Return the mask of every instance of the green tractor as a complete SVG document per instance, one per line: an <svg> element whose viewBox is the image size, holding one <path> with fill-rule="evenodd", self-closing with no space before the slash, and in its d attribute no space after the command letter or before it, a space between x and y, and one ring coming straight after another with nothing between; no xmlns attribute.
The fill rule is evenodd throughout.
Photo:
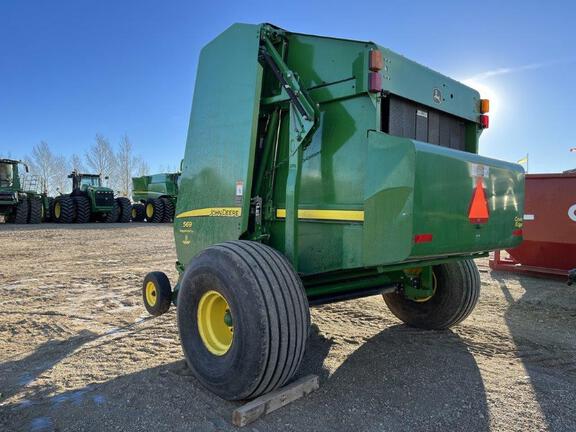
<svg viewBox="0 0 576 432"><path fill-rule="evenodd" d="M100 221L109 223L120 222L125 223L130 221L130 211L131 207L130 200L125 197L119 197L115 198L113 190L102 186L101 175L97 174L92 174L80 173L75 170L67 177L72 179L72 192L69 194L63 194L55 198L53 209L53 220L59 223L87 223L93 221Z"/></svg>
<svg viewBox="0 0 576 432"><path fill-rule="evenodd" d="M36 224L49 219L50 212L49 210L53 202L53 198L48 198L46 193L39 191L41 184L39 176L29 174L21 175L19 172L19 165L23 166L27 174L29 171L28 166L21 161L9 159L0 159L0 215L4 216L6 221L18 224Z"/></svg>
<svg viewBox="0 0 576 432"><path fill-rule="evenodd" d="M157 174L132 178L133 189L132 196L133 203L131 212L132 220L136 222L141 222L145 220L149 222L160 223L160 222L169 223L173 221L177 197L180 173L160 173Z"/></svg>

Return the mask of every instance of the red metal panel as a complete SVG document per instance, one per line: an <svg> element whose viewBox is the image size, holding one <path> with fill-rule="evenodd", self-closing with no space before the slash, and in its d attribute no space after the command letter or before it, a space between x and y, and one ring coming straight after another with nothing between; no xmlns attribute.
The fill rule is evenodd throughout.
<svg viewBox="0 0 576 432"><path fill-rule="evenodd" d="M507 251L515 261L521 265L562 270L568 270L576 267L576 173L568 174L532 174L526 175L525 195L525 211L523 231L524 242L518 247Z"/></svg>

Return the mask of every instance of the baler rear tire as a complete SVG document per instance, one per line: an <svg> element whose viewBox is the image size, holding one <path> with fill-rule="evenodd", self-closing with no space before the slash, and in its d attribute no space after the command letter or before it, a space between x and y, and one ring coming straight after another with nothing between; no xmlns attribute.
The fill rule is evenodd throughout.
<svg viewBox="0 0 576 432"><path fill-rule="evenodd" d="M53 220L59 223L73 223L75 219L75 208L73 200L70 196L64 195L66 196L60 196L55 198Z"/></svg>
<svg viewBox="0 0 576 432"><path fill-rule="evenodd" d="M28 207L29 205L28 218L28 224L39 224L42 220L42 202L40 198L36 196L29 197Z"/></svg>
<svg viewBox="0 0 576 432"><path fill-rule="evenodd" d="M170 223L173 221L174 213L174 206L171 200L167 198L160 198L163 204L163 213L162 222L165 223Z"/></svg>
<svg viewBox="0 0 576 432"><path fill-rule="evenodd" d="M125 197L119 197L115 199L118 206L119 212L119 217L118 221L121 223L126 223L130 222L131 218L131 204L129 199Z"/></svg>
<svg viewBox="0 0 576 432"><path fill-rule="evenodd" d="M29 204L28 199L25 198L17 202L13 223L18 224L26 224L28 220L28 218Z"/></svg>
<svg viewBox="0 0 576 432"><path fill-rule="evenodd" d="M76 213L76 218L75 222L83 224L83 223L87 223L90 221L91 211L90 203L88 198L84 196L77 196L73 197Z"/></svg>
<svg viewBox="0 0 576 432"><path fill-rule="evenodd" d="M146 217L147 222L156 223L161 223L163 219L164 207L163 203L160 199L156 198L151 198L147 200L145 207Z"/></svg>
<svg viewBox="0 0 576 432"><path fill-rule="evenodd" d="M433 271L437 284L435 292L431 298L424 302L417 302L409 299L399 293L383 294L384 299L391 312L404 323L414 327L426 329L446 329L458 324L471 314L478 300L481 286L479 272L473 260L463 260L434 266Z"/></svg>
<svg viewBox="0 0 576 432"><path fill-rule="evenodd" d="M143 204L139 203L136 203L132 205L131 213L131 217L132 221L136 222L140 222L144 221L145 217L145 208Z"/></svg>
<svg viewBox="0 0 576 432"><path fill-rule="evenodd" d="M182 347L188 364L196 378L208 389L223 398L229 400L251 399L280 387L292 378L303 358L310 322L309 306L301 280L286 258L271 247L252 241L231 241L209 247L191 260L182 278L178 298L178 323ZM224 352L214 352L214 346L206 341L208 332L201 333L200 327L208 325L199 312L203 306L202 300L214 292L225 300L233 332Z"/></svg>

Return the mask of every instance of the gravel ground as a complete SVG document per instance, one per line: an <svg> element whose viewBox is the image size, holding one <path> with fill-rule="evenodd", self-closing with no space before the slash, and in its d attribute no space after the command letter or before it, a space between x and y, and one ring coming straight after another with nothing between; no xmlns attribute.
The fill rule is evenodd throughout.
<svg viewBox="0 0 576 432"><path fill-rule="evenodd" d="M175 282L175 257L171 226L150 224L62 226L50 224L30 227L0 226L0 431L235 431L230 422L232 410L241 404L224 401L204 390L190 374L180 349L174 310L159 318L149 319L141 304L140 283L149 270L163 270ZM377 297L319 307L312 310L313 329L300 375L315 373L321 377L320 390L248 426L245 431L331 431L338 430L371 431L576 431L576 291L561 282L490 272L486 260L478 260L483 285L479 305L466 321L449 331L421 331L404 326L387 309L382 299Z"/></svg>

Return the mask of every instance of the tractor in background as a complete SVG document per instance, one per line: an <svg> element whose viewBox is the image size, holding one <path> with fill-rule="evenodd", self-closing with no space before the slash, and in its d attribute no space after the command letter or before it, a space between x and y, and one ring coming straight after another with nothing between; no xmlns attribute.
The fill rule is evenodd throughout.
<svg viewBox="0 0 576 432"><path fill-rule="evenodd" d="M92 174L80 173L75 170L67 177L72 179L72 192L69 194L62 194L55 198L53 209L53 220L59 223L85 223L93 221L98 221L110 223L119 222L125 223L130 221L130 213L131 207L130 200L125 197L119 197L115 198L113 190L107 187L102 186L102 179L100 174Z"/></svg>
<svg viewBox="0 0 576 432"><path fill-rule="evenodd" d="M131 212L132 220L136 222L141 222L145 220L149 222L160 223L169 223L173 221L177 198L178 188L180 173L162 173L132 178L133 189L132 196L133 202Z"/></svg>
<svg viewBox="0 0 576 432"><path fill-rule="evenodd" d="M45 190L41 190L43 186L39 176L28 174L29 170L27 165L22 161L10 159L0 159L0 213L7 222L19 224L36 224L49 219L50 211L53 202L53 198L48 198ZM20 164L26 170L24 175L20 174L19 169Z"/></svg>

